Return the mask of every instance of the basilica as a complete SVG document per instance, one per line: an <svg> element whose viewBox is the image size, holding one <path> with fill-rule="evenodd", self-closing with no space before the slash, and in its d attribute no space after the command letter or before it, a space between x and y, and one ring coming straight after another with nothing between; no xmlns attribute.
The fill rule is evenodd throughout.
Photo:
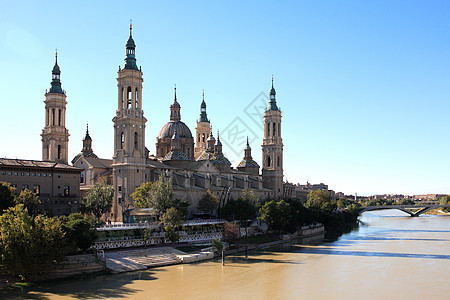
<svg viewBox="0 0 450 300"><path fill-rule="evenodd" d="M142 107L142 95L143 73L137 63L135 51L136 45L132 36L132 25L126 46L125 64L118 71L117 81L118 85L117 109L112 121L114 125L114 153L112 159L99 158L94 152L92 145L93 141L87 128L81 152L72 159L72 166L81 170L80 181L81 196L95 184L104 180L113 186L115 193L112 210L108 218L114 221L122 221L124 212L133 206L131 194L144 182L157 180L161 176L167 181L172 180L175 198L188 201L190 205L189 210L191 214L196 212L198 202L208 189L224 203L229 199L238 199L244 190L253 190L256 196L262 199L280 199L283 195L283 145L281 135L281 112L277 105L273 79L268 106L264 112L264 137L262 143L262 158L261 167L252 157L252 149L248 142L243 150L243 159L234 169L223 153L219 133L214 136L206 110L207 106L204 97L200 105L200 115L196 122L195 135L182 120L181 106L178 101L175 87L174 98L169 111L168 122L162 126L156 139L156 153L151 155L145 145L146 120ZM52 73L51 89L45 94L45 126L42 133L42 160L68 164L68 151L69 133L65 126L66 106L66 93L61 89L60 72L56 56L56 61Z"/></svg>

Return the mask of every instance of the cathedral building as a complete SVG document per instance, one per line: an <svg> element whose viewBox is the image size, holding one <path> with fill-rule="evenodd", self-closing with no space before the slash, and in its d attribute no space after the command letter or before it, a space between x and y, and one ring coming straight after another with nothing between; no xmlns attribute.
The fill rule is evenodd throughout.
<svg viewBox="0 0 450 300"><path fill-rule="evenodd" d="M181 118L181 107L175 88L173 101L169 108L170 114L168 122L162 126L156 139L156 156L150 155L145 145L145 132L147 120L142 109L143 98L142 93L143 73L136 60L136 46L132 34L132 25L126 45L125 61L123 67L119 68L117 80L118 86L117 110L113 119L114 129L114 154L112 159L102 159L97 157L92 150L92 139L87 128L82 150L72 161L73 165L81 169L81 189L87 190L102 179L113 185L115 193L112 210L108 218L114 221L122 221L128 209L133 207L132 193L144 182L157 180L161 176L167 181L172 180L175 198L188 201L190 205L189 213L197 213L197 204L208 189L221 200L221 206L229 199L238 199L244 190L253 190L256 196L262 199L280 199L283 195L283 147L281 135L281 112L277 105L273 80L268 107L264 113L264 137L262 145L262 175L260 171L260 165L252 158L250 145L248 139L243 152L243 159L235 169L224 155L219 130L214 138L210 119L207 114L204 92L200 106L200 117L196 120L195 137ZM59 87L59 69L55 67L54 71L55 77L51 91L57 95L46 98L46 113L49 117L43 132L43 157L53 161L66 160L68 133L64 126L65 106L65 95Z"/></svg>

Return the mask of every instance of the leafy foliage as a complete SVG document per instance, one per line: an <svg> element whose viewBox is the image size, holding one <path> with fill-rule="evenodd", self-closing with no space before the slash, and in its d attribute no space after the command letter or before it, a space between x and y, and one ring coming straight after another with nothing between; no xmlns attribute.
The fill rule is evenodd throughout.
<svg viewBox="0 0 450 300"><path fill-rule="evenodd" d="M201 199L199 201L197 208L198 210L203 212L212 214L218 208L219 204L219 199L211 193L212 192L208 189Z"/></svg>
<svg viewBox="0 0 450 300"><path fill-rule="evenodd" d="M157 212L160 217L168 208L176 206L173 197L173 189L171 180L167 183L164 182L164 178L161 174L158 181L154 182L155 183L147 182L143 183L140 187L136 188L135 192L131 195L135 203L135 207L142 208L154 208Z"/></svg>
<svg viewBox="0 0 450 300"><path fill-rule="evenodd" d="M178 233L176 232L174 227L170 225L164 227L166 239L167 237L172 243L173 245L176 242L178 242L180 237Z"/></svg>
<svg viewBox="0 0 450 300"><path fill-rule="evenodd" d="M112 203L114 195L114 191L112 187L103 182L104 183L97 184L91 189L85 198L84 206L87 213L92 213L96 218L98 222L103 214L110 211L112 206Z"/></svg>
<svg viewBox="0 0 450 300"><path fill-rule="evenodd" d="M223 239L224 241L230 243L228 244L232 244L236 241L239 236L239 230L238 226L235 223L227 222L224 224Z"/></svg>
<svg viewBox="0 0 450 300"><path fill-rule="evenodd" d="M176 228L182 225L185 219L183 212L178 209L174 207L170 207L172 208L167 209L165 213L163 214L161 218L161 222L166 226L171 226L175 228Z"/></svg>
<svg viewBox="0 0 450 300"><path fill-rule="evenodd" d="M221 210L221 217L229 221L233 221L237 220L241 222L254 219L256 213L256 209L254 205L250 201L242 199L236 200L229 200L225 206Z"/></svg>
<svg viewBox="0 0 450 300"><path fill-rule="evenodd" d="M28 189L24 189L19 195L19 196L15 197L15 203L18 204L23 204L28 211L31 215L36 215L38 207L41 202L37 195L33 193L29 190Z"/></svg>
<svg viewBox="0 0 450 300"><path fill-rule="evenodd" d="M66 239L72 253L76 252L79 249L84 252L91 247L94 243L97 237L97 231L93 228L91 223L89 219L82 216L78 214L71 214L67 219L67 221L64 225L64 229L66 233Z"/></svg>
<svg viewBox="0 0 450 300"><path fill-rule="evenodd" d="M212 242L212 246L215 251L217 252L221 252L223 249L223 245L220 240L221 239L214 239Z"/></svg>
<svg viewBox="0 0 450 300"><path fill-rule="evenodd" d="M0 182L0 214L2 214L4 210L14 206L15 204L14 197L15 199L16 190L15 188L11 187L9 183L4 182Z"/></svg>
<svg viewBox="0 0 450 300"><path fill-rule="evenodd" d="M65 238L65 234L62 228L62 224L60 220L55 218L49 218L42 215L32 218L23 204L19 204L14 207L9 208L0 218L0 248L2 272L14 275L25 275L39 271L42 272L56 263L62 261L67 253L68 249Z"/></svg>

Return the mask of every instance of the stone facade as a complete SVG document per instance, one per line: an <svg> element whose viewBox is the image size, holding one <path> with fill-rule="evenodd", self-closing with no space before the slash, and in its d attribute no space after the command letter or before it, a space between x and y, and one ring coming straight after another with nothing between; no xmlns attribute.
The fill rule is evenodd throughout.
<svg viewBox="0 0 450 300"><path fill-rule="evenodd" d="M7 182L17 189L16 190L18 195L22 189L28 189L37 195L41 201L39 208L39 212L54 216L66 215L77 212L80 199L80 177L81 169L60 163L18 159L0 159L0 181Z"/></svg>

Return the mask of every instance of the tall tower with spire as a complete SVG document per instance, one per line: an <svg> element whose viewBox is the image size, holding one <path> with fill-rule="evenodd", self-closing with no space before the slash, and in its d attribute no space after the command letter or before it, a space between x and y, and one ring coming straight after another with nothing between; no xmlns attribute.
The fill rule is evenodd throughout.
<svg viewBox="0 0 450 300"><path fill-rule="evenodd" d="M281 135L281 112L276 103L276 92L273 85L273 76L272 79L272 86L270 92L270 99L269 104L264 113L263 122L264 120L264 137L262 147L262 165L263 187L273 190L274 194L273 195L275 199L280 199L283 195L283 145Z"/></svg>
<svg viewBox="0 0 450 300"><path fill-rule="evenodd" d="M134 191L136 187L141 185L145 180L146 151L145 150L145 127L147 122L142 109L142 85L143 81L141 69L137 67L136 61L135 50L136 46L132 36L132 25L130 22L130 33L129 38L126 44L126 51L125 62L123 68L119 68L117 81L118 83L118 98L116 114L113 119L114 127L114 151L112 169L113 167L113 182L115 194L112 210L112 219L118 221L122 221L123 213L127 203L131 201L131 195Z"/></svg>
<svg viewBox="0 0 450 300"><path fill-rule="evenodd" d="M57 60L58 54L56 51L55 56L55 64L52 71L52 81L50 90L45 92L45 126L41 134L42 140L42 161L52 161L67 164L68 162L68 149L69 133L65 126L66 106L67 104L65 91L61 87L60 75L61 73Z"/></svg>
<svg viewBox="0 0 450 300"><path fill-rule="evenodd" d="M211 124L207 116L206 109L206 104L204 98L204 91L202 94L202 101L200 109L200 116L197 121L196 132L195 140L196 140L194 151L194 158L196 159L206 150L208 146L207 141L209 136Z"/></svg>

